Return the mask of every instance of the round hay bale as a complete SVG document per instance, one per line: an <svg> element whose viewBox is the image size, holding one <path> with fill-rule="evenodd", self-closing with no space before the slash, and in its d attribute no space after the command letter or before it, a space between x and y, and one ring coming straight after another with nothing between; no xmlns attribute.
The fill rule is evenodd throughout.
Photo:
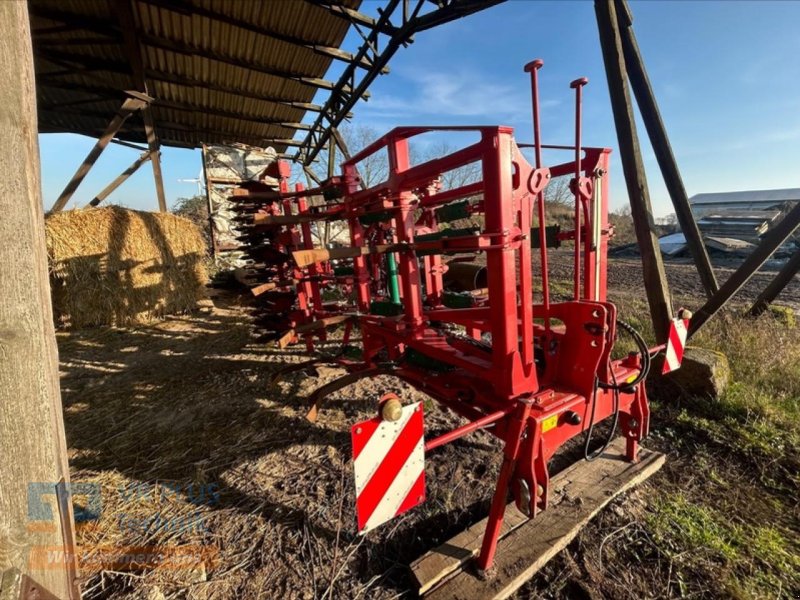
<svg viewBox="0 0 800 600"><path fill-rule="evenodd" d="M51 272L51 286L54 312L57 325L77 328L97 325L126 326L149 323L165 315L190 311L204 295L207 275L204 263L206 247L199 229L188 220L172 214L137 211L111 206L100 208L62 212L49 215L46 219L46 239Z"/></svg>

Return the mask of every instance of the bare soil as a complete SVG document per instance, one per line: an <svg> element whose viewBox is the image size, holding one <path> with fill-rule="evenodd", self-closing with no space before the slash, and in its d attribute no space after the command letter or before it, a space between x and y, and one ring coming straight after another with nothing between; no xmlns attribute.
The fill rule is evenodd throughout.
<svg viewBox="0 0 800 600"><path fill-rule="evenodd" d="M330 396L317 424L304 420L310 392L346 372L329 365L292 373L273 386L271 377L281 368L310 358L300 349L279 350L255 341L247 308L237 298L218 296L203 310L190 316L172 317L152 327L59 332L63 399L73 481L99 483L104 503L98 518L78 524L78 545L96 559L101 548L196 549L202 557L189 567L84 561L82 579L85 598L383 598L414 597L408 563L486 514L499 467L500 445L488 435L478 434L437 449L427 458L427 502L365 537L356 535L349 431L353 423L373 416L375 400L385 391L396 391L405 401L424 401L427 436L453 428L462 421L439 408L423 394L390 377L363 380ZM649 445L669 453L668 466L650 482L617 500L518 594L522 598L624 598L692 596L719 597L719 590L701 565L690 587L675 578L672 561L655 547L641 523L646 505L664 488L706 486L707 478L693 463L704 453L690 440L674 441L667 417L656 416ZM641 295L641 264L635 260L613 260L609 286L619 293ZM677 295L700 301L699 283L691 265L669 265L668 273ZM746 288L741 298L753 299L769 275L758 275L759 280ZM756 493L757 481L743 478L739 494ZM786 294L797 307L800 286L796 280ZM765 519L787 518L763 506ZM553 268L557 278L569 261L557 261ZM738 478L742 468L721 464ZM335 352L335 340L322 351ZM130 489L144 490L133 497Z"/></svg>

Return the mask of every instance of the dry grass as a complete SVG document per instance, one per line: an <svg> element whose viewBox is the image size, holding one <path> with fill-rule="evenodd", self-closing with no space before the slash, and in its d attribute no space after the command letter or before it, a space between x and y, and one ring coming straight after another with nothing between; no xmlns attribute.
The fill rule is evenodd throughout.
<svg viewBox="0 0 800 600"><path fill-rule="evenodd" d="M51 284L55 317L59 325L73 327L104 325L123 326L148 323L165 315L192 310L203 295L207 276L203 263L205 244L197 227L189 221L171 214L134 211L114 206L94 209L69 211L50 215L46 221L47 248L51 269Z"/></svg>

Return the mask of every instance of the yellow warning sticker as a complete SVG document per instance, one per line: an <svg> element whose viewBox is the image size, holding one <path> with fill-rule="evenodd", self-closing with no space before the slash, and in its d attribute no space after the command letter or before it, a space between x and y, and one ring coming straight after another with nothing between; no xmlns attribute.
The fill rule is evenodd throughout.
<svg viewBox="0 0 800 600"><path fill-rule="evenodd" d="M559 415L555 414L542 421L542 432L544 433L554 428L558 425L558 421Z"/></svg>

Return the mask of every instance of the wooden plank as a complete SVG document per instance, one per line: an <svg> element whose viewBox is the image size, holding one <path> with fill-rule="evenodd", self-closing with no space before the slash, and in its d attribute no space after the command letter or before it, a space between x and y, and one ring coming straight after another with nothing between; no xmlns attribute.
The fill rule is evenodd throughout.
<svg viewBox="0 0 800 600"><path fill-rule="evenodd" d="M621 28L621 38L626 66L634 94L666 186L670 196L680 226L692 255L698 273L708 298L712 296L719 288L707 251L690 206L687 194L644 63L633 29L627 0L617 0L617 13Z"/></svg>
<svg viewBox="0 0 800 600"><path fill-rule="evenodd" d="M800 270L800 249L798 249L780 271L760 294L749 311L749 315L758 316L767 310L768 306L773 302L791 280Z"/></svg>
<svg viewBox="0 0 800 600"><path fill-rule="evenodd" d="M58 485L70 481L59 381L59 366L50 293L40 175L34 68L30 36L30 20L27 2L0 2L0 113L0 191L0 238L6 242L0 248L0 413L0 569L17 569L21 575L2 574L1 589L31 588L23 582L32 577L42 592L39 597L46 598L45 589L56 598L80 598L76 578L75 548L70 541L74 523L71 503L57 504ZM40 562L56 555L65 553L65 561ZM29 512L38 505L43 510L35 514Z"/></svg>
<svg viewBox="0 0 800 600"><path fill-rule="evenodd" d="M151 153L146 150L141 156L99 193L89 202L87 206L96 207L133 174L140 168L140 166L150 159Z"/></svg>
<svg viewBox="0 0 800 600"><path fill-rule="evenodd" d="M463 531L447 542L430 551L412 563L410 567L419 587L418 594L424 594L449 575L460 569L467 562L478 553L488 521L487 517ZM508 504L500 534L500 539L504 538L513 530L527 522L528 518L516 509L513 502Z"/></svg>
<svg viewBox="0 0 800 600"><path fill-rule="evenodd" d="M466 561L479 551L485 520L441 546L412 565L412 570L423 588L427 590L439 585L425 597L437 600L456 598L507 598L515 592L552 558L569 544L592 518L615 497L653 475L664 464L665 458L662 453L641 449L638 463L629 463L624 460L625 440L619 437L609 448L604 455L591 463L580 461L554 477L551 483L551 506L535 518L516 526L500 541L491 577L483 580L470 570L460 570ZM518 521L521 517L512 504L506 517ZM458 571L452 578L441 583L445 574ZM438 581L418 578L438 576Z"/></svg>
<svg viewBox="0 0 800 600"><path fill-rule="evenodd" d="M627 71L616 13L614 0L595 0L595 8L602 51L621 158L632 215L643 266L645 289L657 343L666 343L672 313L670 295L657 236L645 171L635 124L634 109L628 88Z"/></svg>

